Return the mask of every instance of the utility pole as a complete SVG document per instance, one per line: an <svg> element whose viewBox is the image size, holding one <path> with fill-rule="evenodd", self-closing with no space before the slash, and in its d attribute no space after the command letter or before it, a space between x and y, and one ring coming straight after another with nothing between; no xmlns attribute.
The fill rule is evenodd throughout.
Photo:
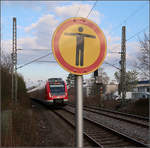
<svg viewBox="0 0 150 148"><path fill-rule="evenodd" d="M16 19L17 18L13 17L13 31L12 46L12 100L15 100L16 103L17 100L17 42L16 27Z"/></svg>
<svg viewBox="0 0 150 148"><path fill-rule="evenodd" d="M122 28L122 36L121 51L121 72L120 77L121 83L120 81L122 96L122 103L123 105L126 98L126 28L124 25Z"/></svg>
<svg viewBox="0 0 150 148"><path fill-rule="evenodd" d="M148 64L149 70L149 84L150 82L150 40L148 40L148 44L149 54L149 60ZM149 34L150 36L150 31ZM149 89L150 91L150 88Z"/></svg>

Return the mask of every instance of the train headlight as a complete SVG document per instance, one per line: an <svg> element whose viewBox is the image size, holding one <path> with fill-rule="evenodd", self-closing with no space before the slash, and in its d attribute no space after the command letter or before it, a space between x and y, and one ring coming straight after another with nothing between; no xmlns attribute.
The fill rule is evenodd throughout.
<svg viewBox="0 0 150 148"><path fill-rule="evenodd" d="M52 97L51 93L49 91L49 97Z"/></svg>

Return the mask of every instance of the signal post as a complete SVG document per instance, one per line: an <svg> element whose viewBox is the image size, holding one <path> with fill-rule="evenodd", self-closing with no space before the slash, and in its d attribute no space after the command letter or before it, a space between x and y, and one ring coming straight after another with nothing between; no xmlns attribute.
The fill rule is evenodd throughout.
<svg viewBox="0 0 150 148"><path fill-rule="evenodd" d="M76 143L76 147L80 147L79 148L83 147L83 84L82 75L88 74L94 72L102 63L103 62L106 55L106 40L104 34L100 28L93 22L85 18L79 17L73 17L75 18L70 18L66 20L57 27L53 35L52 42L52 48L54 56L57 62L66 70L71 73L76 75L75 87L76 89Z"/></svg>

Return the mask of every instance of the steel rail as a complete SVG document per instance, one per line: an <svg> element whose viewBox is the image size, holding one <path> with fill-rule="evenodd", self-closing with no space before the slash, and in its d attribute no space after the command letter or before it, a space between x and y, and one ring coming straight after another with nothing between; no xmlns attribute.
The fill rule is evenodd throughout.
<svg viewBox="0 0 150 148"><path fill-rule="evenodd" d="M143 147L147 147L147 145L141 142L137 141L137 140L126 135L117 131L106 126L97 122L86 117L84 117L84 120L86 120L92 123L105 129L116 135L119 135L117 136L122 137L127 140L127 141L132 143L136 145L137 147L137 145ZM71 111L64 108L64 110L72 114L76 114L75 113Z"/></svg>
<svg viewBox="0 0 150 148"><path fill-rule="evenodd" d="M133 146L148 147L147 145L141 142L140 142L137 140L128 136L113 129L111 129L111 128L97 122L86 117L84 117L84 121L87 122L87 121L90 122L90 123L96 125L93 127L97 126L106 130L107 131L111 132L110 133L119 137L121 141L123 140L124 142L124 139L127 143L127 146L130 142L132 147ZM85 137L89 140L89 142L95 146L101 147L102 148L106 146L107 146L107 141L101 143L97 141L97 138L96 140L94 136L94 139L92 134L91 136L90 133L86 132L83 133ZM75 121L71 122L70 120L66 119L65 115L61 115L61 113L58 113L56 109L55 111L52 111L55 113L70 125L75 128L75 123L72 123ZM65 108L61 108L65 111L73 115L75 115L75 113L74 112L69 110ZM112 143L112 144L116 144L116 142L110 139L109 138L108 143L111 147L111 141ZM123 143L120 145L126 145L126 142L125 144ZM119 143L118 143L119 145L121 144Z"/></svg>
<svg viewBox="0 0 150 148"><path fill-rule="evenodd" d="M98 110L100 110L113 113L123 115L129 117L129 116L132 117L142 120L149 121L149 118L137 115L130 114L116 111L111 110L102 108L95 107L89 106L83 106L86 107Z"/></svg>
<svg viewBox="0 0 150 148"><path fill-rule="evenodd" d="M131 117L129 116L125 116L125 119L123 115L123 117L119 117L115 116L117 114L110 112L110 113L114 115L112 115L105 113L100 112L100 109L99 111L95 110L94 112L94 110L90 110L90 108L86 107L84 107L84 110L87 111L102 115L115 119L122 121L123 121L134 124L140 126L147 128L149 128L149 124L147 123L140 122L138 121L134 121L134 119L131 120L126 118L127 117Z"/></svg>
<svg viewBox="0 0 150 148"><path fill-rule="evenodd" d="M83 134L88 141L92 144L92 146L103 148L103 146L101 144L97 143L98 142L94 140L94 139L84 132L83 133ZM59 113L58 114L57 110L53 111L55 110L50 110L54 112L52 113L54 113L62 119L72 127L75 129L76 127L72 122L67 119ZM36 98L30 97L31 100L35 102L39 103L45 106L45 107L49 107L42 101L40 100L42 99L38 99Z"/></svg>
<svg viewBox="0 0 150 148"><path fill-rule="evenodd" d="M84 107L91 108L92 109L104 111L117 114L122 115L129 117L133 117L139 119L139 120L143 120L148 122L149 120L149 118L143 116L135 115L127 113L125 113L117 111L106 109L98 107L88 106L84 105ZM70 104L67 105L75 107L74 106L76 105Z"/></svg>
<svg viewBox="0 0 150 148"><path fill-rule="evenodd" d="M104 147L96 141L94 139L84 132L83 133L83 134L94 146L102 148ZM67 119L62 115L56 111L53 111L54 113L66 122L74 128L76 127L72 122Z"/></svg>

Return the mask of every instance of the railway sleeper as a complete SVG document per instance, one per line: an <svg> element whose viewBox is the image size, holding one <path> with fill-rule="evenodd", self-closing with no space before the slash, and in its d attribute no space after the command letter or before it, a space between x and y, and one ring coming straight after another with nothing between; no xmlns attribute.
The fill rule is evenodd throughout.
<svg viewBox="0 0 150 148"><path fill-rule="evenodd" d="M100 138L101 143L102 142L105 142L106 140L106 142L111 140L112 142L112 140L114 141L118 141L122 140L118 137L113 137L109 138Z"/></svg>
<svg viewBox="0 0 150 148"><path fill-rule="evenodd" d="M116 145L120 143L126 143L124 144L128 143L126 142L121 139L119 140L120 139L116 140L108 139L109 140L105 141L100 140L100 142L102 145L106 145L111 144L109 145L115 144Z"/></svg>
<svg viewBox="0 0 150 148"><path fill-rule="evenodd" d="M128 143L119 143L117 144L107 144L103 146L106 147L116 147L114 148L120 147L118 148L123 147L133 147L134 145L129 144L131 143L126 144Z"/></svg>
<svg viewBox="0 0 150 148"><path fill-rule="evenodd" d="M111 134L106 133L102 134L96 133L96 135L93 131L93 133L90 133L90 135L103 138L103 139L108 138L109 138L109 139L113 137L113 135ZM89 134L89 133L88 132L88 134Z"/></svg>

